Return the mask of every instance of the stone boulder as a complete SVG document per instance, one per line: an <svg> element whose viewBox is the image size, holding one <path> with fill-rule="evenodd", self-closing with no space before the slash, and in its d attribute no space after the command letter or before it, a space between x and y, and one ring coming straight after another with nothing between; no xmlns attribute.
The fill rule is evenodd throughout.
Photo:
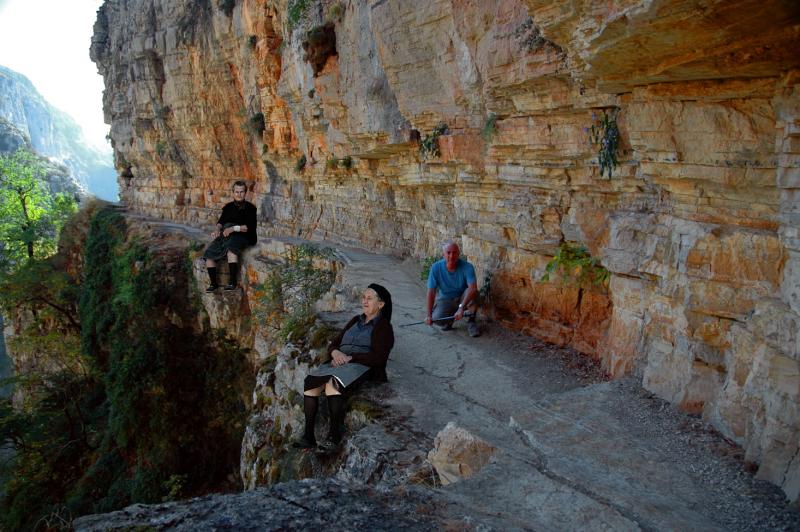
<svg viewBox="0 0 800 532"><path fill-rule="evenodd" d="M483 468L489 461L495 451L495 448L464 429L457 426L454 422L450 422L445 427L435 438L434 447L428 454L428 460L433 466L438 474L442 484L447 485L472 476Z"/></svg>

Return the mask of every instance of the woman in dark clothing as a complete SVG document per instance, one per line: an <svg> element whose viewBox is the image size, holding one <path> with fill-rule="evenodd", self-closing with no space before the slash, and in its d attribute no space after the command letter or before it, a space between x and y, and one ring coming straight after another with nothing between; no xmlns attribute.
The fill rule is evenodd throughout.
<svg viewBox="0 0 800 532"><path fill-rule="evenodd" d="M229 272L229 282L224 290L235 290L237 286L238 262L242 251L247 247L254 245L257 241L256 227L257 215L257 208L251 203L245 200L247 189L246 183L242 181L236 181L232 189L234 201L227 203L224 207L216 225L216 230L212 234L213 240L206 250L203 256L206 260L206 266L209 274L210 284L206 291L213 292L218 288L217 271L217 261L227 257Z"/></svg>
<svg viewBox="0 0 800 532"><path fill-rule="evenodd" d="M389 354L395 342L391 322L392 305L390 293L382 285L370 284L362 295L363 314L353 317L329 346L328 351L332 361L311 371L304 381L304 397L305 431L302 437L293 443L296 447L311 448L317 445L314 431L319 397L324 390L327 400L330 417L329 437L319 446L324 450L331 450L337 447L341 440L345 406L342 393L353 389L364 380L387 381L385 369Z"/></svg>

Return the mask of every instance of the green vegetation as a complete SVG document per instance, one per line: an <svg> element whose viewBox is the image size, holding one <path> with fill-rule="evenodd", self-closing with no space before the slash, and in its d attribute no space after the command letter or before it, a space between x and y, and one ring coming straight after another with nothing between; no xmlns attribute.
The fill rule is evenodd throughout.
<svg viewBox="0 0 800 532"><path fill-rule="evenodd" d="M429 256L422 259L420 264L421 266L420 279L427 282L432 265L437 261L443 257L440 255L438 256Z"/></svg>
<svg viewBox="0 0 800 532"><path fill-rule="evenodd" d="M245 124L244 128L252 134L257 135L261 135L266 128L265 118L263 112L257 112L250 117Z"/></svg>
<svg viewBox="0 0 800 532"><path fill-rule="evenodd" d="M604 111L599 123L592 124L590 131L590 142L598 146L598 161L601 171L601 178L607 171L609 178L618 164L618 153L620 137L617 121L619 108L613 108L610 112ZM593 113L593 120L597 120Z"/></svg>
<svg viewBox="0 0 800 532"><path fill-rule="evenodd" d="M557 272L561 275L562 283L570 283L582 288L594 286L606 288L610 279L610 272L600 264L596 258L592 257L584 246L575 246L567 242L562 242L556 254L546 267L546 273L542 276L541 281L549 281L552 273Z"/></svg>
<svg viewBox="0 0 800 532"><path fill-rule="evenodd" d="M447 132L448 126L443 123L439 123L431 133L423 138L420 143L420 153L423 160L426 160L433 157L437 157L440 155L438 141L440 136Z"/></svg>
<svg viewBox="0 0 800 532"><path fill-rule="evenodd" d="M256 46L258 41L258 37L255 35L250 35L248 39L248 44L251 49L254 49Z"/></svg>
<svg viewBox="0 0 800 532"><path fill-rule="evenodd" d="M9 155L0 155L0 240L3 244L0 250L0 274L8 273L16 270L27 262L46 257L55 252L59 233L67 218L76 211L77 206L74 198L66 194L51 194L44 181L46 170L44 162L31 152L21 149Z"/></svg>
<svg viewBox="0 0 800 532"><path fill-rule="evenodd" d="M1 290L3 307L29 311L32 316L31 329L18 336L24 347L48 355L47 366L32 367L15 378L15 385L26 391L26 408L15 411L8 400L0 403L0 442L13 445L16 455L0 512L0 529L21 530L67 527L74 516L117 509L135 502L158 502L226 487L226 477L237 468L246 407L238 395L242 378L250 378L245 351L219 331L200 330L195 324L194 301L189 300L189 274L184 256L152 255L142 243L128 236L123 218L114 208L104 208L92 216L84 250L83 284L69 276L60 256L36 262L13 277L13 290Z"/></svg>
<svg viewBox="0 0 800 532"><path fill-rule="evenodd" d="M301 245L290 249L285 258L285 263L273 267L264 283L256 287L256 296L258 304L255 314L263 323L277 332L277 338L283 341L296 340L304 336L309 330L314 321L313 305L333 286L334 272L319 265L323 262L331 260L333 255L329 248L320 248L310 245Z"/></svg>
<svg viewBox="0 0 800 532"><path fill-rule="evenodd" d="M329 7L327 20L332 21L336 21L341 20L344 13L345 9L342 2L335 2Z"/></svg>
<svg viewBox="0 0 800 532"><path fill-rule="evenodd" d="M158 156L163 159L165 157L167 150L168 145L166 141L160 140L156 142L155 149Z"/></svg>
<svg viewBox="0 0 800 532"><path fill-rule="evenodd" d="M294 167L296 171L301 172L305 169L307 163L307 159L304 153L296 162Z"/></svg>
<svg viewBox="0 0 800 532"><path fill-rule="evenodd" d="M353 161L352 157L348 155L342 158L337 158L334 156L330 156L326 161L326 168L331 169L335 169L339 167L347 169L351 169L353 165Z"/></svg>
<svg viewBox="0 0 800 532"><path fill-rule="evenodd" d="M481 131L481 136L488 144L493 139L497 131L496 124L497 120L497 116L495 113L491 113L488 118L484 126Z"/></svg>
<svg viewBox="0 0 800 532"><path fill-rule="evenodd" d="M480 306L484 306L488 305L491 293L491 289L492 271L485 274L482 286L479 288L478 293L477 299Z"/></svg>
<svg viewBox="0 0 800 532"><path fill-rule="evenodd" d="M306 15L307 11L313 0L289 0L287 11L287 19L289 32L293 31L297 25Z"/></svg>

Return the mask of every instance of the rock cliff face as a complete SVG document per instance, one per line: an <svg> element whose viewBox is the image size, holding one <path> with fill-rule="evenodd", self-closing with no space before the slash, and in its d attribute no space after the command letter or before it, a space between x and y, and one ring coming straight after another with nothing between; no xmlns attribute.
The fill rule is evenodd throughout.
<svg viewBox="0 0 800 532"><path fill-rule="evenodd" d="M22 143L29 144L32 149L69 169L74 184L71 188L87 189L102 199L116 201L118 193L115 176L109 155L89 146L84 139L80 128L73 118L55 108L46 101L26 77L0 65L0 152L12 151Z"/></svg>
<svg viewBox="0 0 800 532"><path fill-rule="evenodd" d="M800 372L800 55L800 15L795 3L776 0L694 4L667 0L645 1L441 0L419 3L396 0L299 1L107 0L98 13L91 53L106 81L105 103L124 203L143 213L197 225L209 224L220 208L233 179L246 179L256 194L262 234L338 240L397 255L432 256L444 238L457 237L482 278L491 274L491 296L497 318L507 325L598 358L611 375L639 372L647 389L711 420L725 435L742 444L762 477L783 486L790 498L799 496ZM563 241L584 246L611 274L607 290L541 281L546 265ZM600 163L604 116L616 118L620 139L617 166L610 173ZM430 135L441 122L448 128L437 140ZM591 144L592 125L602 138ZM419 145L438 148L423 155Z"/></svg>

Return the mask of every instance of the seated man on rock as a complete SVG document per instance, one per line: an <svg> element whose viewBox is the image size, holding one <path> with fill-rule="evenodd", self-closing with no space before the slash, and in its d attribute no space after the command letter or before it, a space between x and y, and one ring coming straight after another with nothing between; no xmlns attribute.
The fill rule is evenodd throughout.
<svg viewBox="0 0 800 532"><path fill-rule="evenodd" d="M228 291L237 289L237 278L239 262L239 257L245 248L253 245L257 242L256 227L257 208L251 203L245 200L247 189L246 183L242 181L236 181L232 187L233 201L226 204L223 208L215 229L211 234L214 239L204 253L203 257L206 261L210 282L206 292L214 292L218 287L217 261L227 256L229 270L229 281L224 289Z"/></svg>
<svg viewBox="0 0 800 532"><path fill-rule="evenodd" d="M430 270L428 279L427 306L427 316L425 321L429 326L435 322L444 330L451 330L453 322L461 319L465 315L465 311L469 310L467 329L470 336L475 337L480 335L480 330L476 321L477 305L477 288L475 272L473 265L460 258L460 249L454 241L448 241L443 246L443 258L433 264Z"/></svg>

